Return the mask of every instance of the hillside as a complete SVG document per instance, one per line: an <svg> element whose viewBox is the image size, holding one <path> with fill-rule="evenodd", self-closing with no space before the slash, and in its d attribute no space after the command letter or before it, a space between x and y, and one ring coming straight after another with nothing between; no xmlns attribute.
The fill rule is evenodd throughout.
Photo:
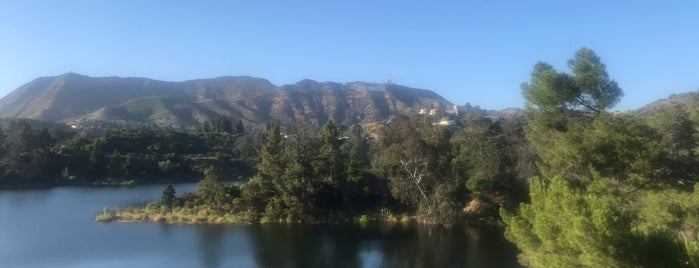
<svg viewBox="0 0 699 268"><path fill-rule="evenodd" d="M264 79L242 76L192 80L180 82L160 81L146 78L90 77L68 72L60 76L38 78L18 88L0 100L0 117L26 118L62 122L78 122L88 120L115 122L151 123L162 125L194 126L213 117L224 116L242 120L247 125L256 126L271 120L292 124L300 120L318 126L329 119L345 124L379 122L397 113L410 113L425 109L444 109L453 105L432 91L391 84L356 82L348 83L320 82L305 80L289 85L277 86Z"/></svg>
<svg viewBox="0 0 699 268"><path fill-rule="evenodd" d="M656 101L649 104L639 109L638 113L648 115L656 113L675 106L679 107L687 113L689 117L695 124L699 124L699 90L695 91L686 93L677 94L673 94L667 98Z"/></svg>

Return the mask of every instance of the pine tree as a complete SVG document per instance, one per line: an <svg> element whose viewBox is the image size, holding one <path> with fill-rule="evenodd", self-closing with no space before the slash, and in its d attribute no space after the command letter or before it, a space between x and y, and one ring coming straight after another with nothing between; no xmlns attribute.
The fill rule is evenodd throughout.
<svg viewBox="0 0 699 268"><path fill-rule="evenodd" d="M339 180L344 179L343 168L343 156L340 147L342 145L342 141L339 136L339 132L337 127L332 120L328 120L321 130L319 137L319 152L314 163L315 168L317 175L321 177L324 181L335 184L340 183Z"/></svg>
<svg viewBox="0 0 699 268"><path fill-rule="evenodd" d="M161 198L161 203L167 207L169 211L172 211L172 207L176 198L176 192L172 184L168 184L167 186L162 193Z"/></svg>
<svg viewBox="0 0 699 268"><path fill-rule="evenodd" d="M272 125L268 127L265 144L264 143L260 152L260 163L258 167L259 174L266 177L269 179L279 177L282 175L285 165L283 158L283 143L282 134L278 125Z"/></svg>
<svg viewBox="0 0 699 268"><path fill-rule="evenodd" d="M606 71L606 67L594 52L586 48L581 48L568 63L572 74L558 72L549 64L540 62L535 65L531 75L531 81L522 85L522 92L525 99L525 114L529 123L529 127L526 133L529 140L534 146L541 159L537 164L543 176L549 178L560 175L568 179L583 180L591 174L585 170L588 163L578 161L577 157L583 155L581 144L585 138L582 133L592 125L595 120L605 120L611 117L603 117L607 110L615 105L619 100L623 93L615 81L610 79Z"/></svg>

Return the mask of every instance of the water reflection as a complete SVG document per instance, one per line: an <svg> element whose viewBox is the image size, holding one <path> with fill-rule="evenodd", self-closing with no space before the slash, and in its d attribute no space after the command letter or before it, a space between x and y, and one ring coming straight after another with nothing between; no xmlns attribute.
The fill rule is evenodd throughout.
<svg viewBox="0 0 699 268"><path fill-rule="evenodd" d="M64 187L47 190L0 191L0 267L263 267L516 267L515 249L502 238L502 230L482 228L444 227L413 224L370 224L362 226L357 224L289 225L278 224L256 225L224 225L214 224L174 225L151 223L96 223L91 220L104 206L116 206L160 198L164 185L123 188Z"/></svg>
<svg viewBox="0 0 699 268"><path fill-rule="evenodd" d="M221 267L223 242L224 234L226 230L224 225L216 224L205 224L203 225L192 226L197 230L199 241L199 254L201 257L202 267Z"/></svg>
<svg viewBox="0 0 699 268"><path fill-rule="evenodd" d="M259 267L372 267L376 266L387 267L518 267L514 258L514 247L503 247L500 230L484 230L492 233L482 234L477 229L456 227L457 229L431 225L405 224L377 224L364 226L350 225L263 225L253 226L249 233L253 247L256 262ZM479 237L487 237L493 241L483 241Z"/></svg>
<svg viewBox="0 0 699 268"><path fill-rule="evenodd" d="M270 224L253 226L249 233L254 250L255 259L259 267L355 267L359 266L357 238L351 237L352 233L349 228L336 229L331 225L281 225Z"/></svg>

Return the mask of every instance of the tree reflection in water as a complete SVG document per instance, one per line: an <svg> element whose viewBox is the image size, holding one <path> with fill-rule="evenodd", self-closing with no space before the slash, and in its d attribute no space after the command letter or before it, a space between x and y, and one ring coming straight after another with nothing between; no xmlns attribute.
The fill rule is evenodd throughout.
<svg viewBox="0 0 699 268"><path fill-rule="evenodd" d="M515 248L504 240L501 229L458 227L447 227L432 225L406 224L334 225L284 225L268 224L251 226L249 234L258 267L364 267L377 265L383 267L518 267L515 256Z"/></svg>
<svg viewBox="0 0 699 268"><path fill-rule="evenodd" d="M223 243L223 237L226 231L225 225L217 224L203 224L196 227L199 239L199 249L202 263L202 267L221 267Z"/></svg>

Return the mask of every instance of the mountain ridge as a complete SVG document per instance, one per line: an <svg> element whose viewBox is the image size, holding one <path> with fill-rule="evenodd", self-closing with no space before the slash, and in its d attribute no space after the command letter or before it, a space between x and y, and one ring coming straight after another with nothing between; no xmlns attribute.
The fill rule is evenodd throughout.
<svg viewBox="0 0 699 268"><path fill-rule="evenodd" d="M454 105L433 91L392 84L364 82L360 81L344 83L322 82L306 79L293 84L278 86L265 79L248 76L224 76L207 79L196 79L177 82L165 81L142 77L92 77L70 72L57 76L37 78L19 87L0 100L0 117L26 118L69 123L89 120L152 123L160 125L176 125L192 127L214 116L224 116L241 120L247 125L258 126L271 120L294 125L299 120L319 126L329 119L345 124L379 122L395 114L416 112L421 109L445 109Z"/></svg>

